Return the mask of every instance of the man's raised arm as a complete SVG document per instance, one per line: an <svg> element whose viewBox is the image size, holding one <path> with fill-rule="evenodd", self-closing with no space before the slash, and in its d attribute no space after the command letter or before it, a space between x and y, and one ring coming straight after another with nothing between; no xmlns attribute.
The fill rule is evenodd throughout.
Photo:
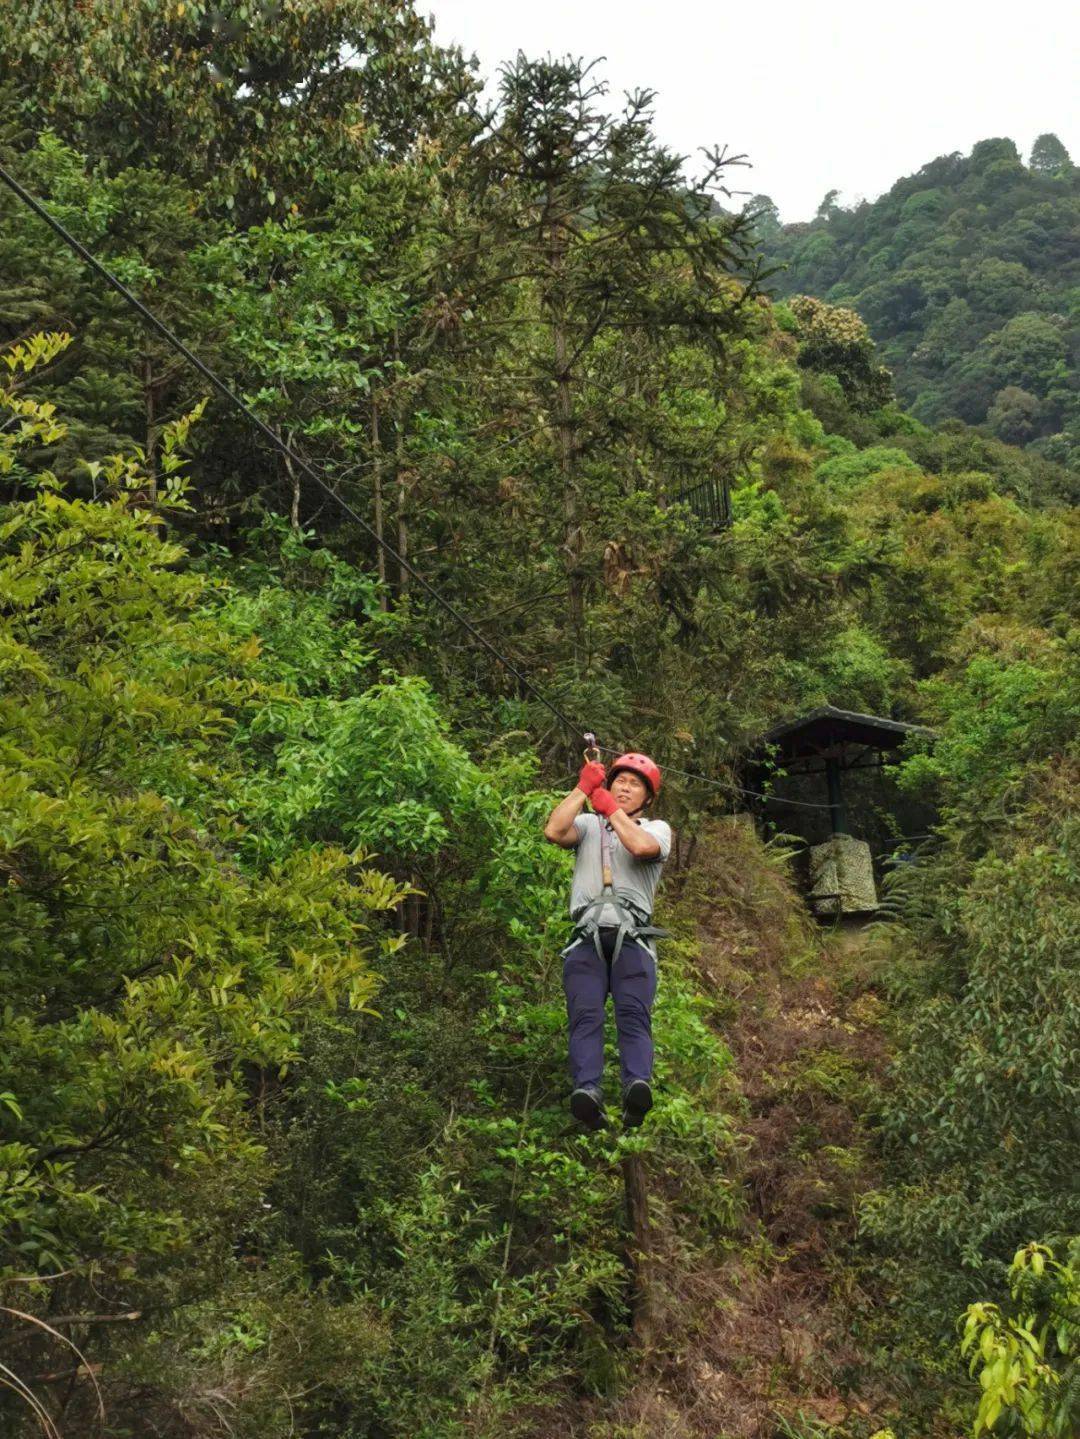
<svg viewBox="0 0 1080 1439"><path fill-rule="evenodd" d="M630 854L641 860L651 860L661 858L661 847L657 839L634 820L617 807L609 816L614 831Z"/></svg>
<svg viewBox="0 0 1080 1439"><path fill-rule="evenodd" d="M604 783L606 771L599 761L591 761L584 765L579 776L578 784L552 811L545 825L544 835L547 840L564 848L575 848L581 840L574 823L575 818L580 814L593 790Z"/></svg>

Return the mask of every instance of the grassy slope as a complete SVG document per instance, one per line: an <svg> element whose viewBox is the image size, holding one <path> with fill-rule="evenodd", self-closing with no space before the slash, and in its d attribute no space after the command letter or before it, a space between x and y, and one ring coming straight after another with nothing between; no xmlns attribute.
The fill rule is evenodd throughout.
<svg viewBox="0 0 1080 1439"><path fill-rule="evenodd" d="M534 1431L548 1439L758 1439L774 1435L811 1436L841 1422L854 1434L879 1428L891 1406L856 1338L875 1299L861 1286L853 1239L857 1195L875 1181L870 1136L878 1077L887 1056L882 1004L874 991L871 966L862 958L862 935L818 929L791 884L782 852L769 848L745 825L732 820L714 826L689 872L675 878L677 923L694 932L693 970L708 1014L736 1058L724 1099L737 1134L735 1162L744 1200L742 1220L710 1250L688 1250L680 1241L679 1196L654 1169L651 1178L655 1252L654 1322L649 1340L632 1354L619 1396L570 1401Z"/></svg>

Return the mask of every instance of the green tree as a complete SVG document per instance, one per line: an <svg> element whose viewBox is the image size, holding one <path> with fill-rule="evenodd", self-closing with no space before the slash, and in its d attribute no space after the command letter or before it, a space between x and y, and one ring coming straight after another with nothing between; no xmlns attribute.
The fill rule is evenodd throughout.
<svg viewBox="0 0 1080 1439"><path fill-rule="evenodd" d="M375 989L374 958L397 944L378 917L401 900L401 888L351 854L323 843L296 844L263 864L246 862L240 778L227 742L243 716L266 704L251 641L237 641L209 614L210 584L184 566L184 549L161 534L163 521L183 512L181 454L191 417L162 430L159 486L152 502L141 464L122 455L91 465L100 500L70 498L55 475L33 468L32 452L61 438L53 408L26 396L25 380L64 351L67 335L36 337L6 353L0 469L20 495L4 508L0 528L0 591L3 595L0 803L2 818L0 933L3 938L0 1153L0 1273L28 1285L26 1301L51 1290L68 1313L94 1313L101 1302L137 1313L149 1303L163 1321L208 1283L216 1265L234 1273L243 1267L233 1248L259 1211L269 1172L251 1101L258 1087L299 1060L304 1028L314 1014L367 1006ZM27 1325L18 1329L21 1359L47 1352L49 1332Z"/></svg>
<svg viewBox="0 0 1080 1439"><path fill-rule="evenodd" d="M477 294L498 296L507 320L537 327L531 358L536 370L537 397L555 440L554 462L559 481L551 505L561 517L569 626L579 662L584 653L585 559L588 506L583 457L604 443L604 426L591 425L581 412L585 376L590 360L607 339L631 330L642 345L671 344L679 334L717 348L744 328L743 309L754 293L756 268L748 216L715 217L710 197L728 162L714 153L706 173L691 184L684 174L682 159L658 145L651 132L651 93L631 95L622 114L611 119L601 105L607 89L582 63L571 59L537 62L521 56L502 73L499 109L488 136L480 137L473 160L479 225L473 242L478 260L493 259L476 277ZM742 270L751 272L740 284L731 277Z"/></svg>
<svg viewBox="0 0 1080 1439"><path fill-rule="evenodd" d="M1071 166L1070 156L1065 146L1055 134L1048 132L1040 135L1033 144L1028 164L1032 170L1052 173Z"/></svg>
<svg viewBox="0 0 1080 1439"><path fill-rule="evenodd" d="M955 682L927 681L939 708L937 744L908 760L898 776L906 788L935 784L944 799L941 837L931 853L894 880L893 991L901 1000L905 1018L884 1117L892 1184L867 1200L865 1225L891 1252L906 1255L905 1311L915 1324L931 1324L946 1341L955 1309L972 1300L972 1276L993 1271L1031 1231L1051 1233L1074 1229L1079 1207L1071 1177L1080 1158L1075 1120L1080 996L1073 956L1080 941L1080 910L1076 898L1078 820L1074 779L1078 693L1075 651L1070 643L1039 634L1035 651L1030 633L1023 642L1029 657L978 655Z"/></svg>
<svg viewBox="0 0 1080 1439"><path fill-rule="evenodd" d="M1066 344L1061 325L1052 319L1033 312L1013 316L1002 329L988 336L987 345L996 373L1025 389L1044 393L1066 359Z"/></svg>
<svg viewBox="0 0 1080 1439"><path fill-rule="evenodd" d="M838 189L830 189L819 204L815 213L817 219L827 221L840 211L836 200L840 192Z"/></svg>
<svg viewBox="0 0 1080 1439"><path fill-rule="evenodd" d="M1017 263L1000 260L991 257L981 261L973 269L967 287L973 302L980 311L1005 315L1013 314L1024 308L1032 293L1032 277L1025 267Z"/></svg>
<svg viewBox="0 0 1080 1439"><path fill-rule="evenodd" d="M866 322L884 363L894 374L898 396L921 420L938 423L955 417L974 425L984 424L1000 390L1014 385L1034 395L1042 408L1040 421L1025 434L1022 441L1071 464L1074 448L1068 439L1078 410L1077 392L1067 379L1080 339L1072 298L1074 245L1068 239L1080 221L1080 172L1049 145L1045 163L1024 167L1011 139L980 141L968 156L943 156L900 180L873 203L824 214L810 224L787 226L764 245L769 262L787 264L774 282L782 295L803 294L853 310ZM998 332L1025 315L1057 329L1062 344L1048 363L1030 366Z"/></svg>
<svg viewBox="0 0 1080 1439"><path fill-rule="evenodd" d="M971 1355L970 1373L978 1373L982 1393L972 1428L974 1438L991 1431L1027 1439L1042 1436L1064 1439L1080 1425L1080 1379L1076 1350L1080 1335L1080 1241L1072 1240L1065 1261L1056 1260L1053 1249L1040 1244L1029 1244L1016 1252L1009 1270L1010 1312L1006 1314L994 1303L975 1303L966 1310L961 1352Z"/></svg>
<svg viewBox="0 0 1080 1439"><path fill-rule="evenodd" d="M6 190L0 202L4 226L4 269L15 292L8 304L0 296L0 336L16 341L25 335L27 305L42 327L72 326L75 338L44 379L42 392L65 413L64 435L48 450L45 460L91 491L81 460L96 460L136 444L141 450L150 491L158 484L158 452L164 426L188 412L200 394L191 371L65 248L54 242L38 218ZM198 270L201 251L216 236L216 227L200 216L189 187L156 169L124 169L113 178L87 167L83 157L48 133L30 150L4 152L5 160L73 232L143 296L166 323L189 335L199 333L206 359L219 362L221 324Z"/></svg>
<svg viewBox="0 0 1080 1439"><path fill-rule="evenodd" d="M756 233L763 244L775 238L782 230L778 207L769 195L760 194L752 197L746 203L745 210L753 216Z"/></svg>
<svg viewBox="0 0 1080 1439"><path fill-rule="evenodd" d="M851 309L826 305L808 296L796 296L790 303L797 322L800 342L799 362L803 367L835 376L841 385L848 402L856 412L877 409L891 398L891 377L885 368L877 364L873 345L866 326Z"/></svg>
<svg viewBox="0 0 1080 1439"><path fill-rule="evenodd" d="M434 46L429 25L411 6L394 0L264 0L218 7L203 0L164 4L154 0L111 0L73 7L64 0L45 0L24 25L13 0L2 0L0 18L5 39L0 51L0 85L32 133L49 129L115 174L128 167L156 166L191 183L213 212L236 214L244 223L314 203L326 177L378 158L401 158L423 133L433 134L472 86L458 56Z"/></svg>
<svg viewBox="0 0 1080 1439"><path fill-rule="evenodd" d="M1007 386L998 392L993 404L987 413L987 422L992 431L1000 438L1009 444L1023 444L1036 432L1041 406L1036 396L1016 386Z"/></svg>

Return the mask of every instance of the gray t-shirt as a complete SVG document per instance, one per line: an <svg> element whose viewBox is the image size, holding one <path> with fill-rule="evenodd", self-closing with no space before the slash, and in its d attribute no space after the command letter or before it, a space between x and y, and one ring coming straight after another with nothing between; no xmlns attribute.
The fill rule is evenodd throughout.
<svg viewBox="0 0 1080 1439"><path fill-rule="evenodd" d="M640 859L630 854L608 822L604 821L609 833L613 888L623 893L645 913L651 914L663 864L671 853L672 831L666 821L644 818L637 823L658 841L661 853L653 859ZM574 819L574 826L581 838L575 849L575 863L570 904L571 914L599 898L603 889L600 817L594 814L581 814ZM599 914L599 924L617 926L620 922L617 912L608 904Z"/></svg>

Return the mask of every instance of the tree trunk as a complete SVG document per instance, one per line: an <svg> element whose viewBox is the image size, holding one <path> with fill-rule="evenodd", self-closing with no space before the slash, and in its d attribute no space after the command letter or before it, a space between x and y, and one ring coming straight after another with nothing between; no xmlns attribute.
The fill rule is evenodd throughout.
<svg viewBox="0 0 1080 1439"><path fill-rule="evenodd" d="M584 650L584 598L580 568L582 556L582 531L579 499L576 482L573 441L572 406L569 376L566 370L568 351L566 332L561 323L555 323L554 334L556 372L556 425L560 470L563 482L564 548L567 579L570 629L576 664L580 669Z"/></svg>
<svg viewBox="0 0 1080 1439"><path fill-rule="evenodd" d="M300 519L301 487L300 478L291 459L288 454L283 454L284 463L291 487L290 518L290 527L294 534L298 534L300 530ZM291 448L293 440L293 435L286 435L286 444Z"/></svg>
<svg viewBox="0 0 1080 1439"><path fill-rule="evenodd" d="M145 353L142 364L142 374L144 395L145 433L144 451L147 480L146 494L148 507L154 515L155 523L162 527L163 521L157 513L158 491L157 448L159 433L156 415L156 399L152 357Z"/></svg>
<svg viewBox="0 0 1080 1439"><path fill-rule="evenodd" d="M408 534L406 514L407 488L405 478L404 449L404 407L399 403L396 408L395 419L395 472L397 491L396 499L397 509L397 548L403 562L408 559ZM403 563L399 567L399 595L403 597L408 594L410 577L408 570ZM399 366L400 354L398 327L395 323L393 331L393 357L395 364L395 373L400 374Z"/></svg>
<svg viewBox="0 0 1080 1439"><path fill-rule="evenodd" d="M569 626L573 647L575 667L581 670L584 658L584 596L581 569L583 542L580 500L577 484L572 401L569 368L569 349L564 300L561 290L565 259L566 243L563 221L557 212L555 197L549 188L546 211L551 216L550 258L552 281L548 299L552 316L555 374L555 428L563 492L564 560L567 575Z"/></svg>
<svg viewBox="0 0 1080 1439"><path fill-rule="evenodd" d="M386 558L382 543L384 536L384 510L382 480L382 455L380 442L378 400L373 394L371 405L371 440L373 461L374 526L377 541L376 548L376 570L380 586L379 599L380 610L387 610L386 581Z"/></svg>
<svg viewBox="0 0 1080 1439"><path fill-rule="evenodd" d="M635 1342L643 1347L651 1341L653 1330L652 1252L648 1195L644 1166L640 1155L632 1154L622 1160L628 1228L626 1257L630 1288L631 1325Z"/></svg>

